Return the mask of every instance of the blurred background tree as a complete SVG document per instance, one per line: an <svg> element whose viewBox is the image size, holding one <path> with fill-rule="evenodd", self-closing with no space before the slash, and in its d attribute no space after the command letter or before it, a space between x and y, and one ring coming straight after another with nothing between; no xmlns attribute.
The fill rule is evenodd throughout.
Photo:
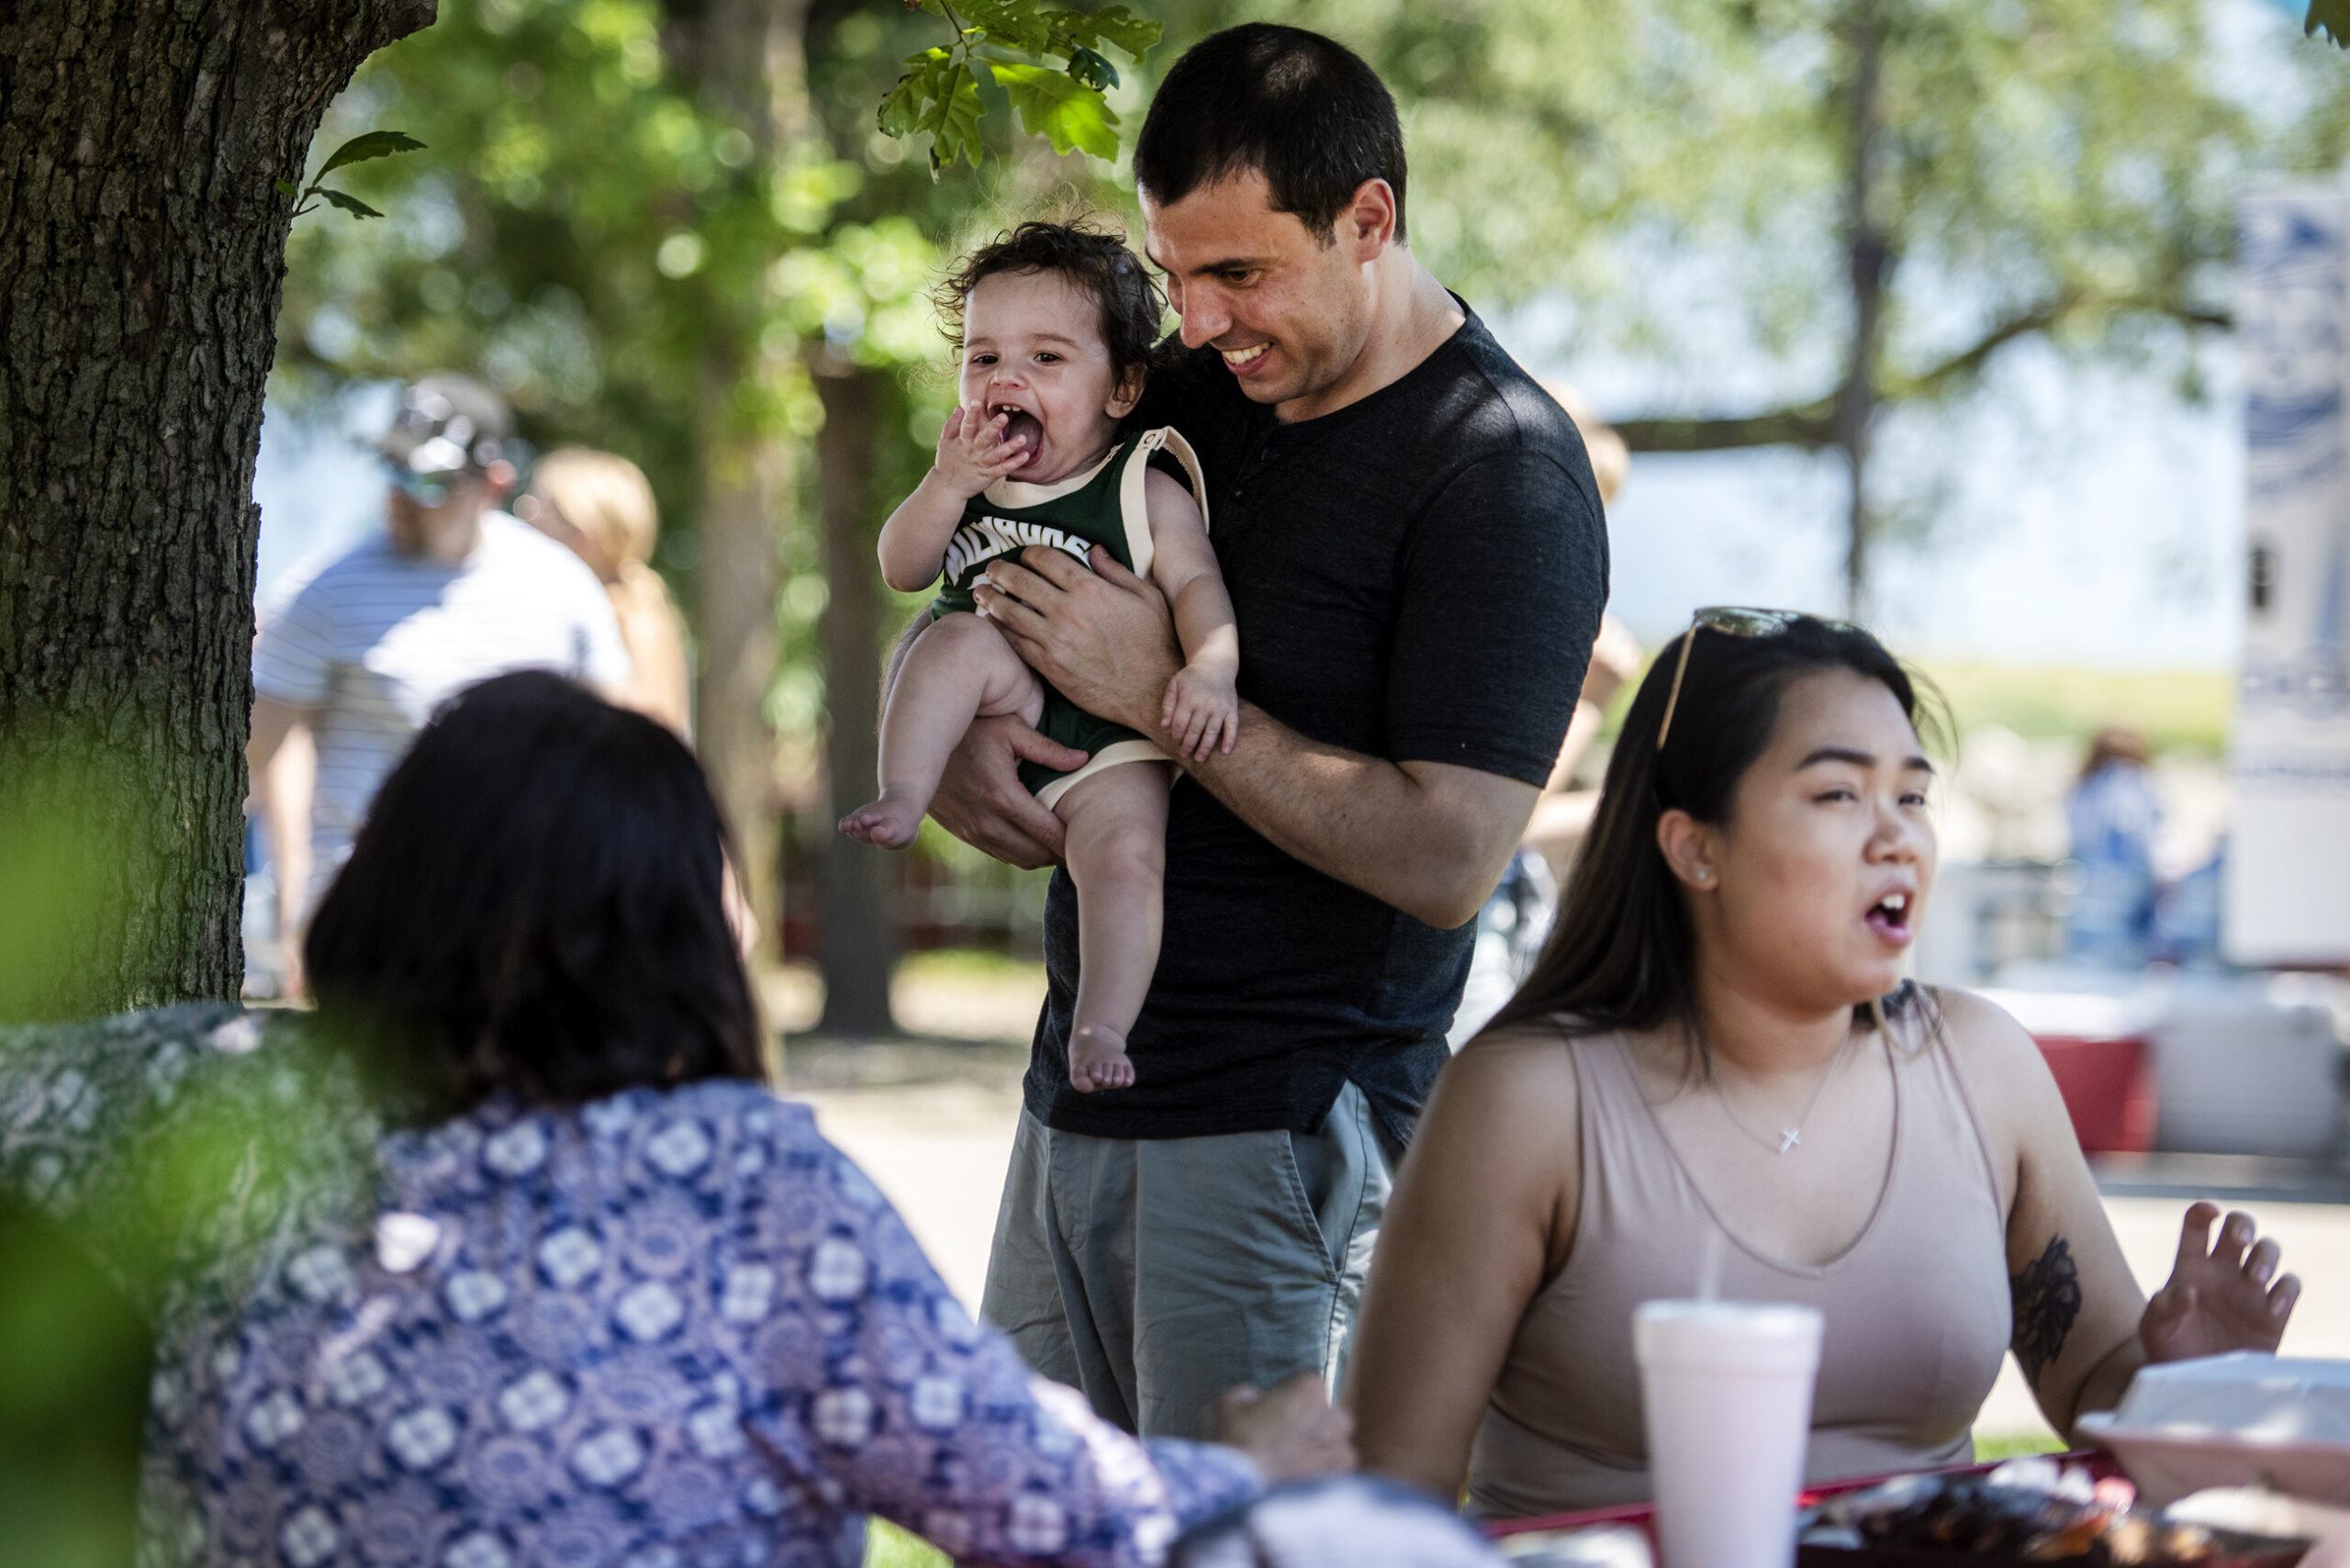
<svg viewBox="0 0 2350 1568"><path fill-rule="evenodd" d="M934 884L1033 902L1032 884L931 834L898 861L837 838L831 820L869 789L879 646L917 600L886 594L869 557L878 521L921 471L951 389L923 291L953 248L1048 205L1095 204L1135 218L1125 165L1050 150L984 71L946 95L963 105L940 178L928 168L937 129L883 103L952 38L939 13L869 0L444 0L440 25L378 56L333 109L329 130L397 126L431 151L353 173L389 222L297 235L278 356L281 401L316 404L343 383L464 364L509 390L532 440L600 444L636 458L653 477L669 530L657 564L677 582L699 638L700 743L734 821L763 913L792 951L816 953L825 979L825 1033L886 1032L889 971L901 935L926 940L938 923L919 907ZM1649 406L1607 409L1638 450L1684 452L1784 445L1844 456L1846 593L1862 601L1873 542L1932 523L1935 498L1903 497L1871 466L1887 439L1936 427L2007 348L2030 340L2195 379L2198 332L2226 324L2232 199L2255 174L2340 164L2344 111L2330 78L2249 105L2209 39L2205 0L1967 5L1946 0L1502 0L1438 8L1390 0L1166 0L1140 7L1167 37L1109 95L1130 134L1158 73L1194 38L1260 14L1330 32L1363 50L1399 95L1413 155L1412 239L1438 275L1490 313L1548 304L1566 313L1560 356L1617 355L1648 366Z"/></svg>
<svg viewBox="0 0 2350 1568"><path fill-rule="evenodd" d="M775 929L778 791L810 793L827 689L839 699L831 793L861 796L872 773L872 700L883 610L869 543L891 488L910 487L921 465L906 426L951 394L908 375L938 351L924 291L947 236L979 198L969 181L934 184L914 150L873 128L898 57L935 38L935 22L901 8L724 0L449 0L436 27L374 61L330 112L330 125L393 123L429 144L412 174L362 171L354 187L395 214L369 230L298 235L280 334L278 397L298 410L355 380L404 376L443 364L476 369L509 393L526 435L542 448L576 441L628 454L652 476L668 526L657 565L681 582L698 644L697 741L722 796L761 919ZM884 857L828 845L822 855L831 1031L887 1033L890 939Z"/></svg>
<svg viewBox="0 0 2350 1568"><path fill-rule="evenodd" d="M1513 0L1441 10L1371 0L1309 0L1281 14L1363 47L1404 101L1413 160L1413 240L1441 277L1489 308L1563 295L1576 314L1566 353L1632 354L1651 367L1656 406L1605 409L1635 451L1696 452L1776 445L1841 452L1850 476L1843 561L1848 604L1864 608L1870 545L1891 527L1930 526L1934 501L1907 507L1872 486L1870 458L1892 422L1931 427L2010 345L2039 339L2076 358L2118 356L2193 376L2197 334L2228 324L2234 200L2256 177L2340 167L2339 62L2314 48L2252 100L2212 36L2217 7L2204 0L1663 0L1648 5Z"/></svg>

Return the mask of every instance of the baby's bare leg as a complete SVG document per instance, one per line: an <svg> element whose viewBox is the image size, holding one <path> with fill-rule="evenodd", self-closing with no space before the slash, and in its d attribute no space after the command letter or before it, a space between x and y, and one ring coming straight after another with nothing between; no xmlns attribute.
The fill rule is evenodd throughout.
<svg viewBox="0 0 2350 1568"><path fill-rule="evenodd" d="M886 848L902 848L913 841L949 756L976 716L1018 715L1033 725L1042 716L1044 686L990 622L972 613L949 613L930 624L909 650L883 718L879 734L879 797L840 820L841 833Z"/></svg>
<svg viewBox="0 0 2350 1568"><path fill-rule="evenodd" d="M1109 768L1072 787L1056 807L1067 824L1066 866L1077 889L1080 968L1069 1047L1070 1082L1080 1092L1128 1086L1135 1079L1125 1039L1139 1014L1158 962L1161 935L1163 873L1169 784L1168 764L1129 763Z"/></svg>

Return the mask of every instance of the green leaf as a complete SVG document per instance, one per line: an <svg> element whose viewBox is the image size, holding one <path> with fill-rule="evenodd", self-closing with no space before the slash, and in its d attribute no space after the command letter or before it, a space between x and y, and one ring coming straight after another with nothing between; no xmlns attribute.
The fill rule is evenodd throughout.
<svg viewBox="0 0 2350 1568"><path fill-rule="evenodd" d="M920 127L933 137L931 158L934 172L952 166L958 157L967 157L974 170L980 165L983 151L977 125L985 109L978 93L976 78L968 66L958 62L950 67L937 84L936 95Z"/></svg>
<svg viewBox="0 0 2350 1568"><path fill-rule="evenodd" d="M299 194L298 189L292 182L283 178L274 180L274 188L281 194L290 199L297 198Z"/></svg>
<svg viewBox="0 0 2350 1568"><path fill-rule="evenodd" d="M422 150L425 145L398 131L376 130L353 138L339 148L319 171L320 176L350 164L406 151Z"/></svg>
<svg viewBox="0 0 2350 1568"><path fill-rule="evenodd" d="M1073 45L1069 51L1068 74L1089 88L1104 90L1120 84L1120 76L1113 65L1104 57L1092 50Z"/></svg>
<svg viewBox="0 0 2350 1568"><path fill-rule="evenodd" d="M2311 0L2305 22L2305 36L2311 36L2322 28L2337 47L2350 49L2350 0Z"/></svg>
<svg viewBox="0 0 2350 1568"><path fill-rule="evenodd" d="M1163 30L1160 23L1134 16L1124 5L1114 5L1091 12L1058 10L1045 14L1055 31L1079 46L1090 47L1107 41L1139 62L1147 50L1160 40Z"/></svg>
<svg viewBox="0 0 2350 1568"><path fill-rule="evenodd" d="M926 108L940 94L940 84L952 61L949 51L943 48L934 48L907 58L909 69L881 103L877 117L879 129L890 136L902 137L919 129Z"/></svg>
<svg viewBox="0 0 2350 1568"><path fill-rule="evenodd" d="M1058 153L1078 149L1109 162L1117 154L1116 118L1099 91L1065 72L1043 66L1022 65L989 61L989 67L996 81L1003 86L1025 129L1031 134L1047 137Z"/></svg>
<svg viewBox="0 0 2350 1568"><path fill-rule="evenodd" d="M967 24L977 28L990 42L1033 53L1046 52L1052 42L1052 26L1036 0L956 0L955 10Z"/></svg>
<svg viewBox="0 0 2350 1568"><path fill-rule="evenodd" d="M330 204L361 218L381 218L384 214L361 201L338 190L320 188L318 195Z"/></svg>

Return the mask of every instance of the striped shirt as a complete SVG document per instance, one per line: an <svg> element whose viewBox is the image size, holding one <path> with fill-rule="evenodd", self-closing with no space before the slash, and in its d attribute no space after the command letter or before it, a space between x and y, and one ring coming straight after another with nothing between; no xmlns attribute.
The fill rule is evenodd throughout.
<svg viewBox="0 0 2350 1568"><path fill-rule="evenodd" d="M607 595L591 570L565 547L500 512L483 517L481 543L456 564L399 554L381 532L312 574L299 574L263 608L252 668L259 695L309 711L319 761L311 811L312 902L340 868L376 790L433 711L459 690L494 676L520 668L546 668L609 688L627 680L632 667Z"/></svg>

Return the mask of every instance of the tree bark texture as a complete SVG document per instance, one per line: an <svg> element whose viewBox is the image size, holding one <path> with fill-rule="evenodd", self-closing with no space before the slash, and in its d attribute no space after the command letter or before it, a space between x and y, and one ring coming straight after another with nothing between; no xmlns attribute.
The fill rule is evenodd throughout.
<svg viewBox="0 0 2350 1568"><path fill-rule="evenodd" d="M241 827L258 511L251 498L292 207L273 182L297 182L326 106L370 52L434 19L434 0L7 0L0 6L0 1019L61 1018L196 997L236 995L241 983ZM0 1363L1 1561L129 1562L147 1355L139 1319L60 1237L10 1207L0 1212L1 1322L36 1332Z"/></svg>
<svg viewBox="0 0 2350 1568"><path fill-rule="evenodd" d="M292 207L273 182L299 180L324 107L370 52L434 19L434 0L15 0L0 9L0 1016L57 1017L238 991L241 843L258 511L251 498Z"/></svg>
<svg viewBox="0 0 2350 1568"><path fill-rule="evenodd" d="M816 443L829 592L819 634L823 651L828 733L826 753L831 819L871 799L877 780L882 597L874 544L878 514L872 487L883 391L878 372L848 364L827 349L811 355L814 381L826 415ZM891 853L830 832L822 857L821 966L827 991L820 1032L834 1036L868 1037L895 1033L889 1000L896 938L890 905Z"/></svg>

